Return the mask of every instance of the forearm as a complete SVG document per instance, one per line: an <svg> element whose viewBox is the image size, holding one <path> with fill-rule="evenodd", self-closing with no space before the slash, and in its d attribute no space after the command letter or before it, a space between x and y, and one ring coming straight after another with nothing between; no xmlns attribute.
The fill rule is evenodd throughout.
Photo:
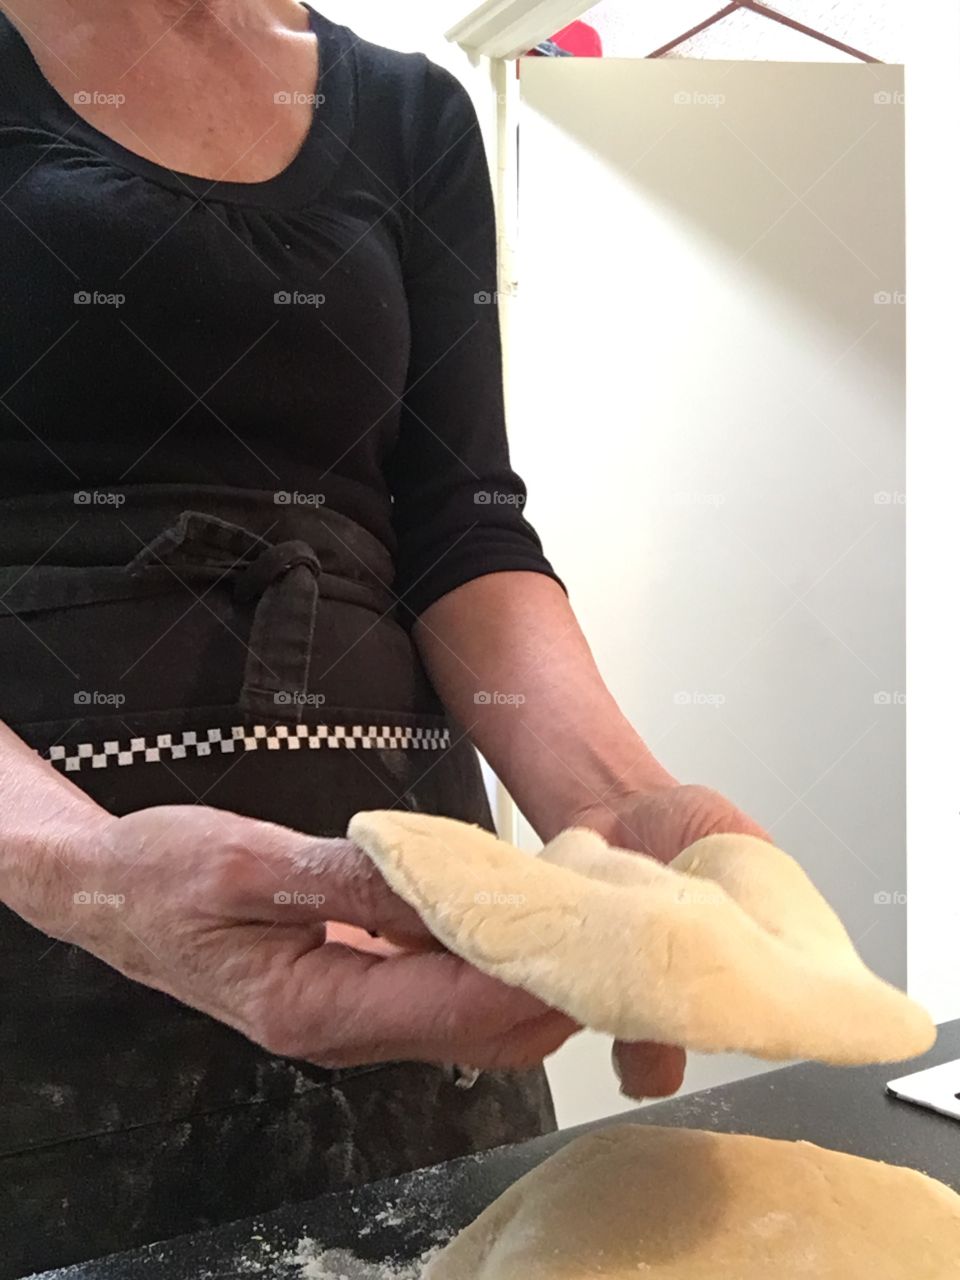
<svg viewBox="0 0 960 1280"><path fill-rule="evenodd" d="M0 720L0 902L34 920L41 911L43 901L52 895L67 873L62 858L71 841L98 823L110 821L110 814L45 761L5 724Z"/></svg>
<svg viewBox="0 0 960 1280"><path fill-rule="evenodd" d="M430 606L415 627L414 636L438 693L492 766L540 837L546 840L590 810L594 826L601 827L606 806L624 794L674 785L675 780L659 763L621 711L603 681L581 629L562 589L551 579L538 573L495 573L468 582Z"/></svg>

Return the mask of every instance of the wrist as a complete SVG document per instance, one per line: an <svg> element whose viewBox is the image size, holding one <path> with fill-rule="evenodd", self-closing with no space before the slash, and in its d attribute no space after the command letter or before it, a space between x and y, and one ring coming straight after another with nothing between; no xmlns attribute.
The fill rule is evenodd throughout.
<svg viewBox="0 0 960 1280"><path fill-rule="evenodd" d="M74 895L86 888L95 859L95 851L106 829L118 819L92 802L89 807L83 806L44 819L42 823L25 830L5 830L0 835L0 901L36 927L56 935L70 916Z"/></svg>

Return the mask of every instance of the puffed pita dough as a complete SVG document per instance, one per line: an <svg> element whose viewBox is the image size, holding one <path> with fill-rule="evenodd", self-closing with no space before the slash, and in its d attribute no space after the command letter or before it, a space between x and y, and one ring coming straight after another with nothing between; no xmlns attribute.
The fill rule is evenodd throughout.
<svg viewBox="0 0 960 1280"><path fill-rule="evenodd" d="M842 925L797 863L763 839L736 835L712 835L689 846L667 867L644 855L612 848L595 832L574 828L558 836L534 857L477 827L446 818L395 811L372 811L355 814L347 833L375 862L392 888L415 908L440 942L487 974L524 989L585 1025L627 1041L655 1041L707 1052L740 1051L771 1060L811 1058L842 1065L901 1060L924 1053L935 1041L936 1029L925 1011L864 966Z"/></svg>
<svg viewBox="0 0 960 1280"><path fill-rule="evenodd" d="M831 1151L806 1143L639 1125L620 1125L581 1137L513 1185L426 1267L423 1280L743 1280L955 1280L960 1272L960 1198L944 1185L917 1172Z"/></svg>

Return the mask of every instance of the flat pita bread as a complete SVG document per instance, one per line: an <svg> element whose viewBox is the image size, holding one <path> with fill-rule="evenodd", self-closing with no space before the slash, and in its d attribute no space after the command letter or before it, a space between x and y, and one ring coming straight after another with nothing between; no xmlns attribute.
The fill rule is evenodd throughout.
<svg viewBox="0 0 960 1280"><path fill-rule="evenodd" d="M716 835L695 842L667 867L644 855L612 848L595 832L566 830L533 857L477 827L450 819L395 811L357 813L347 834L371 856L392 888L416 909L437 939L483 972L524 989L588 1027L627 1041L654 1041L706 1052L744 1052L769 1060L808 1058L847 1065L907 1059L927 1051L937 1037L933 1022L921 1007L870 971L861 960L840 921L796 862L766 841L748 836Z"/></svg>

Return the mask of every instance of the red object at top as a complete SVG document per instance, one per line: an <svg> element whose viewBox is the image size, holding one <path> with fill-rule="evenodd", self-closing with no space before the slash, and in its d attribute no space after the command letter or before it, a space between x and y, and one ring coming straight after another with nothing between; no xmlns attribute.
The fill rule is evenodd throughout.
<svg viewBox="0 0 960 1280"><path fill-rule="evenodd" d="M601 37L595 29L581 21L575 21L562 29L551 37L552 41L562 48L577 56L586 57L601 57L603 53Z"/></svg>

